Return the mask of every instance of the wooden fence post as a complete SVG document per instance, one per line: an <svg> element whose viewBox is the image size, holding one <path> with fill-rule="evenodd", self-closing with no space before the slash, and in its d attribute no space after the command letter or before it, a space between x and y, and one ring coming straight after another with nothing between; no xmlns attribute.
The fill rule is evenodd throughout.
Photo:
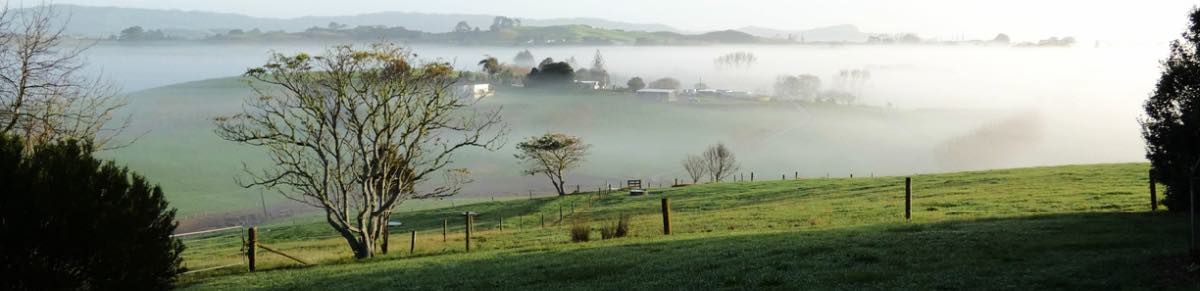
<svg viewBox="0 0 1200 291"><path fill-rule="evenodd" d="M1153 212L1157 211L1157 206L1156 183L1154 175L1155 173L1152 168L1149 172L1149 183L1151 210Z"/></svg>
<svg viewBox="0 0 1200 291"><path fill-rule="evenodd" d="M501 215L499 218L499 226L498 224L499 231L503 231L503 218Z"/></svg>
<svg viewBox="0 0 1200 291"><path fill-rule="evenodd" d="M446 242L447 240L447 231L448 221L449 220L445 219L443 221L443 242Z"/></svg>
<svg viewBox="0 0 1200 291"><path fill-rule="evenodd" d="M906 176L905 181L905 217L906 221L911 221L911 178Z"/></svg>
<svg viewBox="0 0 1200 291"><path fill-rule="evenodd" d="M256 251L258 243L257 242L257 233L256 226L251 226L248 232L248 243L247 248L248 264L248 268L250 272L254 272L256 269Z"/></svg>
<svg viewBox="0 0 1200 291"><path fill-rule="evenodd" d="M414 230L411 231L410 246L410 255L414 254L415 250L415 235L416 231Z"/></svg>
<svg viewBox="0 0 1200 291"><path fill-rule="evenodd" d="M797 179L798 181L798 171L794 172L794 179Z"/></svg>
<svg viewBox="0 0 1200 291"><path fill-rule="evenodd" d="M750 173L750 182L753 182L755 178L755 175L753 171L751 172Z"/></svg>
<svg viewBox="0 0 1200 291"><path fill-rule="evenodd" d="M540 222L541 228L544 228L545 226L544 213L540 213Z"/></svg>
<svg viewBox="0 0 1200 291"><path fill-rule="evenodd" d="M663 226L663 231L666 236L671 234L670 208L670 206L668 198L662 198L662 204Z"/></svg>
<svg viewBox="0 0 1200 291"><path fill-rule="evenodd" d="M465 246L466 252L470 252L471 223L472 217L472 216L468 214L469 215L464 215L465 217Z"/></svg>

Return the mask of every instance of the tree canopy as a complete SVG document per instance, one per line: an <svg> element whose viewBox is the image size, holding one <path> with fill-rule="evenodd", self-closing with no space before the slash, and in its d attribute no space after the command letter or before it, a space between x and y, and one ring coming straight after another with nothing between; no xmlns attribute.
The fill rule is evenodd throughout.
<svg viewBox="0 0 1200 291"><path fill-rule="evenodd" d="M1170 46L1170 55L1162 63L1162 72L1154 91L1144 105L1146 117L1141 120L1142 134L1147 144L1147 157L1151 162L1154 178L1167 186L1163 203L1172 211L1184 211L1188 210L1189 178L1196 178L1200 167L1200 9L1193 9L1190 15L1190 24L1180 40L1173 41Z"/></svg>

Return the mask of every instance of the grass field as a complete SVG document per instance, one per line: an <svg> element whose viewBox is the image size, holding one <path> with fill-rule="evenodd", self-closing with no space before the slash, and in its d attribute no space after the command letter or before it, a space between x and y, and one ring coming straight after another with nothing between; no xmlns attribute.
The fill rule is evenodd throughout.
<svg viewBox="0 0 1200 291"><path fill-rule="evenodd" d="M913 220L904 223L903 177L813 179L727 183L656 189L647 197L576 195L560 198L519 199L403 212L392 216L406 225L392 231L391 253L363 261L352 261L344 243L318 220L261 226L262 243L318 263L304 268L273 254L261 252L260 272L246 273L241 266L187 274L180 281L188 289L349 290L407 289L614 290L693 289L884 289L897 290L970 289L974 290L1031 289L1108 290L1164 288L1186 290L1200 288L1195 273L1185 273L1178 257L1186 253L1186 217L1167 213L1149 214L1145 164L1106 164L983 171L913 176ZM185 263L191 270L239 262L240 233L186 239ZM633 218L631 237L578 243L570 242L568 231L573 221L597 226L614 221L619 214ZM461 211L480 211L471 253L464 253ZM660 197L670 197L674 235L661 235ZM416 251L409 255L409 230L417 230ZM449 241L442 242L442 220L449 220ZM567 218L558 223L560 206ZM504 230L498 230L499 219L504 218ZM539 227L544 214L547 227Z"/></svg>

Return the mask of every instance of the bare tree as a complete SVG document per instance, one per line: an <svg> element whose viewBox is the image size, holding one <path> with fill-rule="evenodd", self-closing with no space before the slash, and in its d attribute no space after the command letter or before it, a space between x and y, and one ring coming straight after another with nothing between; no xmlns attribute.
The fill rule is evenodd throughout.
<svg viewBox="0 0 1200 291"><path fill-rule="evenodd" d="M581 165L591 146L584 143L581 138L559 133L548 133L541 136L530 137L516 145L519 153L513 156L528 164L524 173L530 175L544 174L549 178L559 195L565 195L565 186L564 173Z"/></svg>
<svg viewBox="0 0 1200 291"><path fill-rule="evenodd" d="M127 127L129 120L127 116L120 124L111 122L118 109L126 104L123 100L116 97L117 89L110 83L80 75L80 71L85 65L80 55L89 46L69 47L64 44L63 26L55 22L57 14L50 5L43 5L13 13L5 9L0 13L0 134L10 134L22 137L29 146L65 139L76 139L92 143L95 149L100 150L115 147L109 142Z"/></svg>
<svg viewBox="0 0 1200 291"><path fill-rule="evenodd" d="M703 154L703 158L706 170L710 177L711 181L716 182L720 182L731 175L740 168L740 166L733 152L722 143L718 143L709 147Z"/></svg>
<svg viewBox="0 0 1200 291"><path fill-rule="evenodd" d="M697 183L708 174L707 169L707 165L706 161L703 157L695 155L689 155L681 162L685 170L694 183Z"/></svg>
<svg viewBox="0 0 1200 291"><path fill-rule="evenodd" d="M393 208L407 200L449 196L458 192L462 183L467 181L465 170L445 170L455 152L471 146L493 150L501 145L505 129L500 120L499 110L481 113L467 108L472 105L453 92L456 75L449 64L437 62L414 64L416 55L392 44L376 44L364 49L343 45L328 48L324 56L274 54L262 67L250 69L245 75L259 83L252 83L257 96L247 101L247 111L234 116L216 118L217 134L224 139L265 148L275 166L261 171L247 171L254 179L244 187L260 186L278 191L285 197L323 209L329 225L345 239L357 258L373 257ZM439 173L447 174L437 186L427 186Z"/></svg>

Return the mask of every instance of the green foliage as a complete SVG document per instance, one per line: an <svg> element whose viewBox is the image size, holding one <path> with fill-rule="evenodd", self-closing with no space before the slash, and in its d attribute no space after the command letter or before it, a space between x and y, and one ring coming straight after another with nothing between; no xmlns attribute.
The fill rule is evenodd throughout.
<svg viewBox="0 0 1200 291"><path fill-rule="evenodd" d="M646 84L641 77L632 77L626 84L628 88L632 91L635 91L643 89L646 87Z"/></svg>
<svg viewBox="0 0 1200 291"><path fill-rule="evenodd" d="M542 86L562 86L571 84L575 79L575 72L571 65L566 62L554 62L553 59L548 58L540 64L538 68L534 68L527 76L525 85L533 87Z"/></svg>
<svg viewBox="0 0 1200 291"><path fill-rule="evenodd" d="M166 36L162 30L147 30L139 26L133 26L122 30L119 35L114 37L120 41L147 41L168 40L172 40L173 38Z"/></svg>
<svg viewBox="0 0 1200 291"><path fill-rule="evenodd" d="M40 145L27 150L17 138L0 137L0 257L0 271L8 279L0 280L0 289L9 290L161 290L171 288L175 277L183 271L181 255L185 245L170 236L175 229L175 210L169 207L160 188L152 185L142 177L110 162L103 162L91 156L92 146L73 142L64 142Z"/></svg>
<svg viewBox="0 0 1200 291"><path fill-rule="evenodd" d="M1200 9L1193 9L1190 15L1190 24L1182 39L1171 42L1171 55L1162 62L1162 74L1153 93L1145 103L1146 117L1141 121L1143 136L1147 143L1147 157L1151 162L1155 178L1167 185L1163 202L1171 211L1184 211L1188 210L1189 177L1195 178L1200 170Z"/></svg>

